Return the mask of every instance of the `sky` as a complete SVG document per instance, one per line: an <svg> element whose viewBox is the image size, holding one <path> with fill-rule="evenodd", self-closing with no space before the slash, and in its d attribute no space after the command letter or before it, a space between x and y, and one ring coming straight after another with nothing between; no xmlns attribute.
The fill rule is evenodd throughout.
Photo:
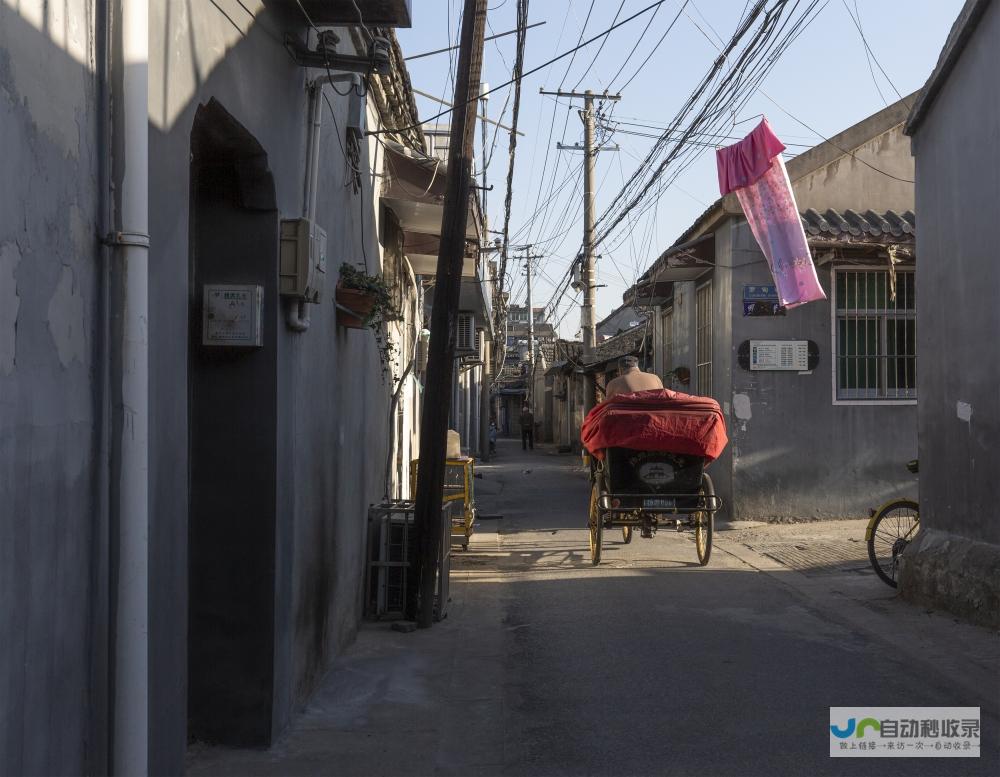
<svg viewBox="0 0 1000 777"><path fill-rule="evenodd" d="M548 304L582 242L582 154L556 149L556 143L583 143L583 126L578 114L582 101L540 95L539 88L620 92L621 101L599 106L608 130L598 133L603 143L619 149L602 151L596 160L596 213L601 216L711 67L723 39L728 40L738 26L749 0L668 0L586 47L523 79L515 161L510 227L511 245L534 244L533 253L544 255L534 261L533 305ZM731 137L742 137L765 115L792 155L801 152L885 107L920 88L931 72L963 0L820 0L810 22L774 63L766 79L721 130ZM719 140L704 137L696 158L680 171L668 186L654 190L597 250L597 321L621 304L622 294L664 249L673 243L719 195L713 150ZM655 2L645 0L529 0L529 23L546 22L527 31L523 69L528 71L611 27ZM413 0L413 28L396 30L405 57L457 44L463 0ZM503 228L509 134L490 125L485 156L477 127L476 157L487 161L489 228ZM413 87L452 102L457 51L408 61ZM494 87L510 80L515 52L515 35L485 42L483 80ZM489 0L487 36L516 27L516 0ZM563 337L579 337L579 299L570 291L562 297L554 316ZM511 86L489 94L488 117L510 125L513 99ZM524 304L525 285L522 273L512 261L511 302ZM420 116L429 118L443 109L434 100L417 96ZM797 14L809 4L800 0Z"/></svg>

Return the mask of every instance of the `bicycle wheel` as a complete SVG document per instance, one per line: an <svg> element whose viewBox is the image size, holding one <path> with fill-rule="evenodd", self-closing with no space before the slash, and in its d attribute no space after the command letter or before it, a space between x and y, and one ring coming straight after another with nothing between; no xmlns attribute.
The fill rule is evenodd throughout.
<svg viewBox="0 0 1000 777"><path fill-rule="evenodd" d="M589 514L589 541L592 564L596 566L601 562L602 538L603 529L599 507L600 487L600 478L593 481L591 494Z"/></svg>
<svg viewBox="0 0 1000 777"><path fill-rule="evenodd" d="M882 507L872 520L867 533L867 544L869 559L876 573L884 582L893 587L897 587L897 578L900 556L915 535L919 525L918 505L914 500L900 499L888 503Z"/></svg>
<svg viewBox="0 0 1000 777"><path fill-rule="evenodd" d="M630 544L632 540L633 532L633 527L629 525L622 527L623 544Z"/></svg>
<svg viewBox="0 0 1000 777"><path fill-rule="evenodd" d="M707 565L711 556L714 527L714 511L706 509L695 514L695 536L696 546L699 563L703 566ZM709 475L703 473L700 496L709 502L714 495L714 485Z"/></svg>

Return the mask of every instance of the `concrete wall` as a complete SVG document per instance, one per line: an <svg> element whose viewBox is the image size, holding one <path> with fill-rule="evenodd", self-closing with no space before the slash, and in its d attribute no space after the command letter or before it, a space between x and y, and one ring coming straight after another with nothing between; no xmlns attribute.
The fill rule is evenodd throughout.
<svg viewBox="0 0 1000 777"><path fill-rule="evenodd" d="M731 348L728 355L731 373L731 395L717 397L725 404L731 401L730 423L734 518L759 520L867 517L867 510L895 496L914 495L917 484L903 466L916 452L916 407L912 404L833 404L831 314L829 301L817 301L789 311L785 317L743 317L742 285L772 282L767 266L746 222L732 222L732 253L717 255L717 265L734 265L734 270L716 270L716 275L731 274ZM818 343L819 363L812 373L749 371L738 365L738 345L748 339L805 339ZM831 297L831 270L826 266L817 272L827 296Z"/></svg>
<svg viewBox="0 0 1000 777"><path fill-rule="evenodd" d="M764 259L745 220L730 218L715 229L716 269L697 281L674 283L673 319L674 335L673 365L691 368L692 386L672 385L680 391L711 395L720 402L726 417L731 444L709 470L724 504L723 517L742 520L794 520L867 516L867 510L894 496L914 495L917 484L903 466L916 452L916 407L912 404L833 404L832 379L830 303L817 302L789 311L785 317L743 317L742 286L773 282ZM811 374L749 371L738 365L738 346L748 339L803 339L816 341L820 350L819 364ZM709 389L695 385L695 288L711 277L713 285L713 386ZM821 283L829 296L831 280L830 268L818 270ZM663 349L663 328L657 327L656 349Z"/></svg>
<svg viewBox="0 0 1000 777"><path fill-rule="evenodd" d="M733 250L739 238L739 231L733 227L732 219L717 227L715 234L715 247L718 269L711 274L713 314L712 332L713 384L711 388L698 385L696 358L691 359L692 384L697 386L697 393L713 396L722 406L731 433L729 400L733 393L735 345L739 325L734 316L742 314L742 310L736 313L731 302L736 295L737 281L730 267L741 262L733 259L739 253ZM737 492L734 482L734 463L737 447L731 443L708 469L717 494L723 496L723 506L718 517L725 519L735 519L742 508L743 492ZM692 327L697 327L693 304L690 312ZM704 278L694 285L702 284ZM691 342L696 342L697 336Z"/></svg>
<svg viewBox="0 0 1000 777"><path fill-rule="evenodd" d="M1000 4L992 1L913 138L917 170L917 203L920 210L918 294L944 302L918 308L918 347L925 366L918 372L921 537L916 548L907 548L900 580L905 595L939 605L994 626L1000 625L1000 482L995 475L1000 471L1000 364L998 357L1000 267L992 224L1000 207L1000 97L995 77L1000 70Z"/></svg>
<svg viewBox="0 0 1000 777"><path fill-rule="evenodd" d="M104 413L103 379L105 259L98 243L102 221L98 199L101 164L100 112L96 64L104 53L95 34L95 16L103 7L87 1L0 0L0 255L0 689L0 774L79 774L106 769L107 713L108 557L106 488L100 467Z"/></svg>
<svg viewBox="0 0 1000 777"><path fill-rule="evenodd" d="M840 211L852 209L860 213L870 209L880 213L889 210L901 212L913 209L914 187L914 162L910 153L908 140L903 133L903 123L915 96L911 95L831 139L835 147L826 142L788 161L787 166L799 211L815 208L821 212L831 208ZM890 175L878 172L867 165L871 165Z"/></svg>
<svg viewBox="0 0 1000 777"><path fill-rule="evenodd" d="M168 0L155 0L150 7L150 27L163 33L151 38L150 105L150 172L158 187L151 194L151 332L153 545L157 548L151 589L157 618L153 618L152 757L156 773L180 773L187 734L183 712L185 699L188 547L188 303L200 294L187 270L190 240L189 159L195 111L214 98L262 148L274 181L276 217L296 217L302 215L307 111L304 72L291 61L281 42L286 30L306 35L301 18L292 5L250 3L256 22L236 4L193 6ZM384 381L372 333L337 326L333 297L337 272L342 261L380 270L379 234L383 215L367 175L360 195L345 187L346 163L328 110L324 103L318 221L328 235L328 276L320 304L312 306L310 331L298 335L284 325L284 306L272 295L265 300L265 314L276 326L273 375L276 385L274 548L273 702L269 735L276 734L315 684L330 657L352 638L360 616L362 569L367 505L381 500L389 418L390 381ZM360 169L380 168L382 155L372 139L362 149ZM328 92L342 134L346 123L347 99ZM245 569L248 579L267 570Z"/></svg>

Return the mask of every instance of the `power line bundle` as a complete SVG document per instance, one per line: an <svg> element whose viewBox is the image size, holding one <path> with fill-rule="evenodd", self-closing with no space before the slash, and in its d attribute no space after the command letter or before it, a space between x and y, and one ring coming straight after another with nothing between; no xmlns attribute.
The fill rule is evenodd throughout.
<svg viewBox="0 0 1000 777"><path fill-rule="evenodd" d="M638 216L654 204L658 195L703 153L706 144L700 139L713 134L725 134L723 130L754 94L785 50L812 20L825 4L815 0L757 0L720 53L709 70L597 222L598 233L595 239L597 246L609 240L623 221L635 211Z"/></svg>

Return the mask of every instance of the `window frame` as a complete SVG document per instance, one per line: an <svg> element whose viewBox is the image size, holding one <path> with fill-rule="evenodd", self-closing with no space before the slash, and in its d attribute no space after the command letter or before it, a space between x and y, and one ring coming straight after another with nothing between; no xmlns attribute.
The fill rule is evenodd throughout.
<svg viewBox="0 0 1000 777"><path fill-rule="evenodd" d="M878 271L888 273L884 265L833 264L830 269L830 310L831 324L830 328L831 360L831 396L833 405L858 406L917 406L919 395L909 398L839 398L838 393L838 328L837 272L842 271ZM911 273L915 275L915 267L897 267L896 273ZM914 303L912 318L916 321L918 301ZM913 358L919 359L919 352ZM915 386L914 391L919 391Z"/></svg>
<svg viewBox="0 0 1000 777"><path fill-rule="evenodd" d="M694 373L695 383L695 390L702 396L713 396L714 386L714 323L713 316L715 307L713 278L695 286L695 342L694 357L695 369ZM699 303L700 299L707 299L708 308L706 318L707 324L704 328L708 331L707 351L709 359L705 362L699 362L702 339L701 325L699 319ZM701 366L708 366L709 381L712 385L704 388L701 384Z"/></svg>
<svg viewBox="0 0 1000 777"><path fill-rule="evenodd" d="M660 316L662 343L661 353L663 374L668 375L672 372L673 368L674 354L674 324L673 320L674 310L673 304L663 309Z"/></svg>

